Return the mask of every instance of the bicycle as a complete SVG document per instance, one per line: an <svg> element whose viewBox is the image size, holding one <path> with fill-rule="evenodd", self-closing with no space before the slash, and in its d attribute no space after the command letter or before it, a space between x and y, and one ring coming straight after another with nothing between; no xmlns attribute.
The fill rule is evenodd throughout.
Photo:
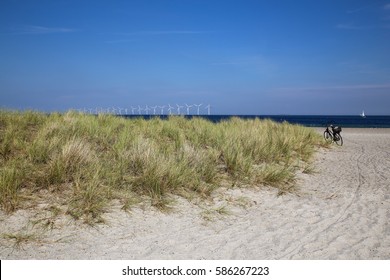
<svg viewBox="0 0 390 280"><path fill-rule="evenodd" d="M341 146L343 145L343 141L342 137L340 133L342 130L340 126L334 126L331 124L332 125L327 125L327 126L323 134L325 141L329 143L334 142L338 145Z"/></svg>

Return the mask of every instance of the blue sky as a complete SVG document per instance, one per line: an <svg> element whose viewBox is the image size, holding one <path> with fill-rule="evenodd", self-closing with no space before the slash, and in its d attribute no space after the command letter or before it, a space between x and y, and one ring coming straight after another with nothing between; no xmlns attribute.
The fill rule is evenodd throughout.
<svg viewBox="0 0 390 280"><path fill-rule="evenodd" d="M205 105L210 103L212 114L358 114L364 109L366 113L390 115L390 1L372 0L263 1L259 0L146 0L111 1L33 0L1 0L0 5L0 107L4 108L55 111L84 108L109 107L131 108L135 106L202 103L201 113L206 113Z"/></svg>

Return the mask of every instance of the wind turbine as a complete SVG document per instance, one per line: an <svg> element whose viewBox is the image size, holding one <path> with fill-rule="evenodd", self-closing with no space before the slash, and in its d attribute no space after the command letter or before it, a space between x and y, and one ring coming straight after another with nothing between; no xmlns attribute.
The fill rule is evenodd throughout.
<svg viewBox="0 0 390 280"><path fill-rule="evenodd" d="M197 107L197 115L201 114L200 113L200 106L203 104L196 105L198 104L195 104L193 105Z"/></svg>
<svg viewBox="0 0 390 280"><path fill-rule="evenodd" d="M163 111L166 106L165 105L163 106L158 106L161 110L161 115L163 115Z"/></svg>
<svg viewBox="0 0 390 280"><path fill-rule="evenodd" d="M118 107L118 111L119 115L122 115L122 108Z"/></svg>
<svg viewBox="0 0 390 280"><path fill-rule="evenodd" d="M209 103L205 108L208 110L208 115L210 115L210 109L211 107Z"/></svg>
<svg viewBox="0 0 390 280"><path fill-rule="evenodd" d="M142 110L140 106L138 104L138 112L140 116L141 114L141 110Z"/></svg>
<svg viewBox="0 0 390 280"><path fill-rule="evenodd" d="M153 114L156 115L156 110L157 106L152 106L149 108L153 109Z"/></svg>
<svg viewBox="0 0 390 280"><path fill-rule="evenodd" d="M169 103L168 105L168 110L167 110L169 113L169 115L172 115L172 109L175 107L172 107Z"/></svg>
<svg viewBox="0 0 390 280"><path fill-rule="evenodd" d="M190 109L192 106L193 105L189 105L185 104L185 105L187 108L187 115L189 115Z"/></svg>
<svg viewBox="0 0 390 280"><path fill-rule="evenodd" d="M147 104L145 108L146 115L149 115L149 111L150 109Z"/></svg>
<svg viewBox="0 0 390 280"><path fill-rule="evenodd" d="M134 116L134 110L138 108L131 106L131 111Z"/></svg>
<svg viewBox="0 0 390 280"><path fill-rule="evenodd" d="M183 106L179 106L181 105L176 104L177 108L177 112L179 116L181 114L180 109L181 108L185 107Z"/></svg>

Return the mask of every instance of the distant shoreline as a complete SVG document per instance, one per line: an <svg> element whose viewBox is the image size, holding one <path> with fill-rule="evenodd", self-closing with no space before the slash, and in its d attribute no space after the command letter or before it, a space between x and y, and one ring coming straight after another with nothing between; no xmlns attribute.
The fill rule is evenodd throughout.
<svg viewBox="0 0 390 280"><path fill-rule="evenodd" d="M230 119L230 118L251 119L270 119L277 122L281 122L286 121L292 124L302 125L308 127L325 127L326 125L331 123L339 125L343 127L360 128L390 128L390 116L367 116L365 119L358 115L351 116L335 115L182 115L183 117L188 118L200 117L214 122L218 122ZM150 119L155 117L159 117L166 120L171 115L120 115L125 118L141 118Z"/></svg>

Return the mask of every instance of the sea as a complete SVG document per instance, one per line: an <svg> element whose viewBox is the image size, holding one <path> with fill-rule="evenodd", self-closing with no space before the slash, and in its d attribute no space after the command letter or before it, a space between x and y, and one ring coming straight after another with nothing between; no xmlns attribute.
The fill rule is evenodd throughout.
<svg viewBox="0 0 390 280"><path fill-rule="evenodd" d="M183 117L188 118L200 117L214 122L218 122L230 119L230 118L235 117L243 119L269 119L278 122L286 122L294 124L297 124L309 127L325 127L330 124L331 124L343 127L356 128L390 128L390 116L386 115L385 116L377 115L362 117L358 115L286 115L183 115ZM122 115L126 118L140 118L150 119L155 117L159 117L166 120L170 115Z"/></svg>

